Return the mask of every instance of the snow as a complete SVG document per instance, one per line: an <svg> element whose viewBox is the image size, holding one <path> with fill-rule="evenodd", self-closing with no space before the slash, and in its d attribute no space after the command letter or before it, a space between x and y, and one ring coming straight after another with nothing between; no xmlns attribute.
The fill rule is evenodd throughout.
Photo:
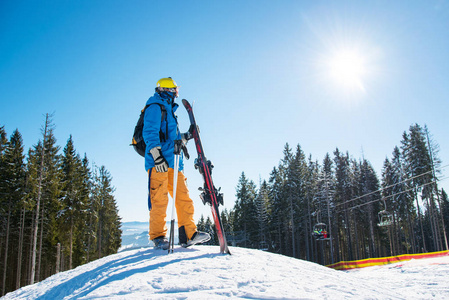
<svg viewBox="0 0 449 300"><path fill-rule="evenodd" d="M232 255L218 254L219 246L197 246L187 249L176 247L173 254L147 247L123 251L68 271L54 275L41 282L7 294L3 299L199 299L222 299L233 298L256 299L449 299L449 256L437 258L415 260L384 266L345 271L337 271L317 264L263 251L233 247L230 248Z"/></svg>

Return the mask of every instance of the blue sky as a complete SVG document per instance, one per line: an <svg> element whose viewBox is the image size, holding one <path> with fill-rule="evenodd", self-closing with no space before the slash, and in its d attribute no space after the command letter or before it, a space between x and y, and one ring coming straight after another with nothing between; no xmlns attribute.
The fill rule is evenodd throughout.
<svg viewBox="0 0 449 300"><path fill-rule="evenodd" d="M449 164L449 138L447 122L449 107L449 2L444 0L424 1L112 1L20 1L2 0L0 6L0 125L4 125L9 135L16 127L21 132L27 149L38 142L45 113L54 113L55 134L62 148L72 133L76 149L97 165L105 165L112 175L121 216L124 221L147 221L146 178L143 160L128 145L139 111L152 94L158 78L172 76L181 87L179 100L185 98L193 102L206 154L215 164L214 181L225 193L225 207L232 208L235 200L235 188L242 170L251 180L268 179L270 171L280 162L285 142L294 147L299 143L306 154L321 162L327 152L332 153L337 147L358 159L363 156L371 162L379 175L384 161L400 143L403 134L412 123L426 124L441 148L439 155L445 165ZM193 161L187 161L185 171L196 208L196 219L202 214L210 215L209 208L202 205L196 188L202 185L200 174L193 167ZM188 129L188 116L181 107L178 114L182 131ZM351 77L335 71L342 63L346 69L356 69ZM359 63L348 66L342 56ZM449 190L448 180L443 180L440 185Z"/></svg>

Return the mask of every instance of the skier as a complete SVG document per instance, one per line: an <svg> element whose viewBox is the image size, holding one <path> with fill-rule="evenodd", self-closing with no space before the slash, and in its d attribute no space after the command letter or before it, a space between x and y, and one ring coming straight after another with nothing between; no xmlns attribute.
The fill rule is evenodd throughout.
<svg viewBox="0 0 449 300"><path fill-rule="evenodd" d="M326 229L322 230L321 234L322 232L322 235L323 239L327 239L328 238L328 234L326 230L324 230Z"/></svg>
<svg viewBox="0 0 449 300"><path fill-rule="evenodd" d="M171 77L159 79L153 96L148 99L144 119L144 124L142 135L146 145L145 162L145 168L149 176L148 190L149 224L149 237L157 249L168 250L169 242L166 236L167 231L166 220L166 212L168 204L168 192L173 196L173 185L177 183L177 192L175 204L178 221L179 242L183 248L210 240L210 234L198 231L193 218L194 214L194 205L186 185L186 179L182 171L183 167L182 154L179 160L178 182L174 184L174 156L175 144L179 144L179 140L185 143L193 136L188 132L180 135L175 112L179 106L174 101L178 96L178 86Z"/></svg>
<svg viewBox="0 0 449 300"><path fill-rule="evenodd" d="M328 237L327 236L327 232L325 230L321 229L315 229L313 232L313 237L314 235L316 239L321 239L325 238L324 236Z"/></svg>

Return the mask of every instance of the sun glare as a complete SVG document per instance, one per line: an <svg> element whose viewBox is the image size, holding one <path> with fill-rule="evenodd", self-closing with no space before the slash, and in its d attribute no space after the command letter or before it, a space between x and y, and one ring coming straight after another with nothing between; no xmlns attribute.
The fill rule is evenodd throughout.
<svg viewBox="0 0 449 300"><path fill-rule="evenodd" d="M329 60L329 72L331 76L336 82L340 86L347 89L356 89L361 91L365 91L363 81L363 77L365 73L366 69L364 60L362 56L355 51L349 50L342 50L335 53Z"/></svg>

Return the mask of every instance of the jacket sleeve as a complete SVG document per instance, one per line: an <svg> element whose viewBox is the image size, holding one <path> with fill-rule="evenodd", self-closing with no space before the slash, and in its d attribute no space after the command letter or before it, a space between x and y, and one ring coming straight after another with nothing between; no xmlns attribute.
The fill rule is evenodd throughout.
<svg viewBox="0 0 449 300"><path fill-rule="evenodd" d="M149 105L145 112L144 121L144 125L142 133L143 138L147 148L147 153L151 149L157 146L161 146L159 133L161 125L161 116L162 112L159 105Z"/></svg>

